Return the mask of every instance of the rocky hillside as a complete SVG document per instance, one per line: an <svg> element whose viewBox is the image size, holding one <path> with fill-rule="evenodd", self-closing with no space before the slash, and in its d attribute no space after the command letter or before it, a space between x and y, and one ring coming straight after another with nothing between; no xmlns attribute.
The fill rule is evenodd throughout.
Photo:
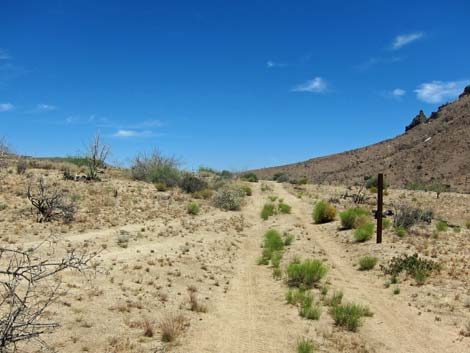
<svg viewBox="0 0 470 353"><path fill-rule="evenodd" d="M314 183L341 184L350 185L361 181L367 176L374 175L380 172L385 173L387 179L393 186L403 187L412 183L428 184L437 183L448 185L451 190L461 192L470 192L470 85L460 96L458 100L440 107L428 117L421 111L406 128L405 133L394 138L373 145L337 154L312 159L302 162L282 166L253 170L262 179L272 178L274 174L282 172L286 173L292 178L300 178L305 177Z"/></svg>

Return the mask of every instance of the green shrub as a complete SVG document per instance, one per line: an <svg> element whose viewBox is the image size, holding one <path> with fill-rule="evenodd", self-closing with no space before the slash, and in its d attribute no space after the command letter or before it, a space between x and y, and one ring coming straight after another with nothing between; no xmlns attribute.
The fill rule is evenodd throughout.
<svg viewBox="0 0 470 353"><path fill-rule="evenodd" d="M401 288L398 287L394 288L393 293L395 295L401 294L400 293L400 289Z"/></svg>
<svg viewBox="0 0 470 353"><path fill-rule="evenodd" d="M224 187L216 193L213 199L214 206L221 209L226 210L233 210L231 211L239 210L241 207L242 201L245 194L243 191L237 188L229 187Z"/></svg>
<svg viewBox="0 0 470 353"><path fill-rule="evenodd" d="M358 327L362 324L361 319L365 316L372 316L372 314L367 307L355 304L350 303L348 304L343 304L332 307L330 311L332 317L336 325L343 327L350 331L357 331Z"/></svg>
<svg viewBox="0 0 470 353"><path fill-rule="evenodd" d="M192 202L187 205L187 212L190 214L195 215L199 214L200 210L200 208L198 204Z"/></svg>
<svg viewBox="0 0 470 353"><path fill-rule="evenodd" d="M470 229L470 220L467 220L465 223L465 227L468 229Z"/></svg>
<svg viewBox="0 0 470 353"><path fill-rule="evenodd" d="M271 203L266 203L263 207L262 211L261 212L261 217L263 220L267 220L267 219L275 214L275 205Z"/></svg>
<svg viewBox="0 0 470 353"><path fill-rule="evenodd" d="M291 206L285 203L280 203L278 206L279 212L285 214L290 214L291 212Z"/></svg>
<svg viewBox="0 0 470 353"><path fill-rule="evenodd" d="M367 223L357 228L354 234L354 238L356 242L364 242L371 239L374 233L374 224L372 223Z"/></svg>
<svg viewBox="0 0 470 353"><path fill-rule="evenodd" d="M363 257L359 260L359 270L363 271L370 270L374 268L378 261L379 260L375 257L367 256Z"/></svg>
<svg viewBox="0 0 470 353"><path fill-rule="evenodd" d="M434 271L440 271L441 267L439 264L431 260L420 258L418 254L410 255L405 254L398 257L393 257L389 262L387 266L381 266L382 271L386 274L390 275L394 277L398 276L400 273L405 272L409 275L413 277L419 285L424 284L426 280L430 275Z"/></svg>
<svg viewBox="0 0 470 353"><path fill-rule="evenodd" d="M398 226L400 227L395 228L395 232L397 236L402 237L404 237L407 233L406 229L402 226Z"/></svg>
<svg viewBox="0 0 470 353"><path fill-rule="evenodd" d="M252 190L250 186L246 185L241 185L240 188L245 194L247 196L252 196Z"/></svg>
<svg viewBox="0 0 470 353"><path fill-rule="evenodd" d="M315 345L314 345L313 341L310 340L305 338L301 338L297 343L297 353L314 353L315 349Z"/></svg>
<svg viewBox="0 0 470 353"><path fill-rule="evenodd" d="M251 173L246 173L241 176L241 179L250 182L258 182L258 178L256 174L249 172Z"/></svg>
<svg viewBox="0 0 470 353"><path fill-rule="evenodd" d="M8 205L4 203L0 203L0 211L2 211L8 208Z"/></svg>
<svg viewBox="0 0 470 353"><path fill-rule="evenodd" d="M320 260L312 259L300 263L296 261L290 263L287 268L287 273L289 285L298 287L301 286L310 287L316 284L327 274L328 270L326 266Z"/></svg>
<svg viewBox="0 0 470 353"><path fill-rule="evenodd" d="M315 222L315 223L319 224L334 221L336 215L336 211L335 207L331 204L325 201L319 201L315 206L313 213L313 218Z"/></svg>
<svg viewBox="0 0 470 353"><path fill-rule="evenodd" d="M283 172L277 172L279 173L275 173L272 179L275 181L277 181L279 183L288 182L289 180L289 175Z"/></svg>
<svg viewBox="0 0 470 353"><path fill-rule="evenodd" d="M324 299L324 304L328 306L332 306L333 307L341 304L343 297L344 296L342 291L334 291L332 295Z"/></svg>
<svg viewBox="0 0 470 353"><path fill-rule="evenodd" d="M133 179L155 183L162 183L169 187L172 187L177 185L180 179L181 174L178 168L179 164L173 157L165 157L158 152L154 152L149 156L143 154L136 156L131 167L131 175Z"/></svg>
<svg viewBox="0 0 470 353"><path fill-rule="evenodd" d="M276 229L270 229L265 233L263 243L263 249L262 256L259 262L261 264L269 264L270 260L274 267L278 267L283 255L284 243L280 234Z"/></svg>
<svg viewBox="0 0 470 353"><path fill-rule="evenodd" d="M341 224L343 229L349 229L356 228L356 222L358 217L361 216L368 216L369 213L365 210L360 208L350 208L340 213Z"/></svg>
<svg viewBox="0 0 470 353"><path fill-rule="evenodd" d="M213 195L214 193L212 189L207 188L202 190L201 190L194 193L193 196L194 198L199 199L206 199L204 200L210 199Z"/></svg>
<svg viewBox="0 0 470 353"><path fill-rule="evenodd" d="M437 231L442 232L444 232L448 230L448 226L447 222L443 221L439 221L438 223L437 221L436 227Z"/></svg>
<svg viewBox="0 0 470 353"><path fill-rule="evenodd" d="M190 173L185 173L180 180L179 183L180 188L187 193L193 193L201 191L208 188L208 183L197 176Z"/></svg>
<svg viewBox="0 0 470 353"><path fill-rule="evenodd" d="M302 305L306 302L311 301L309 302L313 302L313 296L307 291L300 289L289 289L287 293L286 294L286 301L288 304L295 305Z"/></svg>
<svg viewBox="0 0 470 353"><path fill-rule="evenodd" d="M319 320L319 319L321 315L321 307L316 303L304 303L299 309L299 314L300 316L310 320Z"/></svg>

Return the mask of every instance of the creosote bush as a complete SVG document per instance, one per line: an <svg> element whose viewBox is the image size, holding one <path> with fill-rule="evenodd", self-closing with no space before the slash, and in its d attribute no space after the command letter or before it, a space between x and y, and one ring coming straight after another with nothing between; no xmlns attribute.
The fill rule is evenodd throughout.
<svg viewBox="0 0 470 353"><path fill-rule="evenodd" d="M363 271L367 271L373 269L377 263L378 261L379 260L375 257L369 256L364 256L366 257L362 257L359 261L359 270Z"/></svg>
<svg viewBox="0 0 470 353"><path fill-rule="evenodd" d="M199 192L203 190L208 188L208 183L197 176L190 173L185 173L181 178L179 182L179 185L181 189L187 193L192 193Z"/></svg>
<svg viewBox="0 0 470 353"><path fill-rule="evenodd" d="M341 224L343 229L350 229L357 228L358 226L357 221L360 216L368 216L369 214L366 210L359 208L350 208L340 213Z"/></svg>
<svg viewBox="0 0 470 353"><path fill-rule="evenodd" d="M346 304L342 304L335 306L331 307L330 313L337 326L343 327L350 331L356 331L362 323L361 319L365 316L371 316L373 315L367 307L351 303Z"/></svg>
<svg viewBox="0 0 470 353"><path fill-rule="evenodd" d="M366 223L359 227L354 233L354 238L356 242L364 242L371 239L373 237L374 231L374 224L372 223Z"/></svg>
<svg viewBox="0 0 470 353"><path fill-rule="evenodd" d="M319 224L334 221L336 215L336 211L335 207L331 204L325 201L319 201L315 206L314 210L312 215L315 223Z"/></svg>
<svg viewBox="0 0 470 353"><path fill-rule="evenodd" d="M287 270L288 282L290 286L300 287L298 286L311 287L316 284L328 273L328 268L324 265L322 261L314 259L310 259L302 262L299 262L295 260L288 265Z"/></svg>
<svg viewBox="0 0 470 353"><path fill-rule="evenodd" d="M425 282L432 272L436 271L440 271L441 267L439 264L431 260L420 258L418 254L416 253L412 255L405 254L398 257L393 257L390 261L387 266L382 265L380 267L384 273L392 276L396 278L400 273L405 272L416 280L417 284L421 285L425 283Z"/></svg>
<svg viewBox="0 0 470 353"><path fill-rule="evenodd" d="M433 216L433 210L424 210L419 208L415 208L406 206L402 206L395 209L394 222L394 227L402 227L408 230L412 226L420 222L431 223Z"/></svg>
<svg viewBox="0 0 470 353"><path fill-rule="evenodd" d="M214 206L221 209L225 210L229 210L233 211L238 210L241 208L242 201L245 194L241 189L233 187L227 186L219 190L215 195L213 199Z"/></svg>
<svg viewBox="0 0 470 353"><path fill-rule="evenodd" d="M241 179L250 182L258 182L258 178L256 174L252 173L246 173L241 176Z"/></svg>
<svg viewBox="0 0 470 353"><path fill-rule="evenodd" d="M166 157L156 151L149 155L141 154L134 158L131 168L131 175L133 179L143 181L154 183L161 183L169 187L173 187L177 185L180 179L181 174L178 168L179 164L175 158L170 157Z"/></svg>

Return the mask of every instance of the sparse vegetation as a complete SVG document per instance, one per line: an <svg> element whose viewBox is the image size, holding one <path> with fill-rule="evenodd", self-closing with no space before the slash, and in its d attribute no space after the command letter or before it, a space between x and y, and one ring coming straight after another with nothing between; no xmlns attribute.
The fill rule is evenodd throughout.
<svg viewBox="0 0 470 353"><path fill-rule="evenodd" d="M408 229L412 226L420 222L431 223L433 216L432 210L424 210L419 208L415 208L406 206L402 206L395 209L394 222L394 227L403 227L404 229Z"/></svg>
<svg viewBox="0 0 470 353"><path fill-rule="evenodd" d="M386 274L390 275L394 277L398 276L400 273L405 272L409 275L413 277L419 285L424 284L430 274L434 271L440 271L441 266L437 263L433 261L421 258L420 258L418 254L410 255L404 255L397 257L393 257L390 261L387 266L381 266L382 271Z"/></svg>
<svg viewBox="0 0 470 353"><path fill-rule="evenodd" d="M369 214L366 210L359 208L350 208L340 213L341 224L343 229L351 229L356 228L359 226L357 222L358 218L361 216L368 216Z"/></svg>
<svg viewBox="0 0 470 353"><path fill-rule="evenodd" d="M234 187L226 186L221 189L214 195L213 202L215 207L225 210L235 211L241 208L242 201L245 194L241 189Z"/></svg>
<svg viewBox="0 0 470 353"><path fill-rule="evenodd" d="M241 179L250 182L258 182L258 178L256 174L252 173L246 173L241 176Z"/></svg>
<svg viewBox="0 0 470 353"><path fill-rule="evenodd" d="M314 222L318 224L330 222L334 221L336 214L336 210L334 206L328 202L324 201L319 201L315 206L313 213L313 216Z"/></svg>
<svg viewBox="0 0 470 353"><path fill-rule="evenodd" d="M315 346L313 342L313 341L310 340L305 338L301 338L297 343L297 353L314 353L315 351Z"/></svg>
<svg viewBox="0 0 470 353"><path fill-rule="evenodd" d="M331 315L336 325L343 327L350 331L355 331L359 328L362 323L362 318L366 316L372 316L372 314L367 307L351 303L346 304L341 304L336 306L332 306L330 310Z"/></svg>
<svg viewBox="0 0 470 353"><path fill-rule="evenodd" d="M319 282L327 273L328 269L321 260L312 259L310 260L306 260L302 262L293 261L288 265L287 270L288 282L290 286L294 286L298 287L300 286L311 287Z"/></svg>
<svg viewBox="0 0 470 353"><path fill-rule="evenodd" d="M276 208L274 204L272 203L266 203L263 207L262 211L261 212L261 217L263 220L267 220L269 217L273 216L276 212Z"/></svg>
<svg viewBox="0 0 470 353"><path fill-rule="evenodd" d="M368 223L364 224L355 230L354 234L354 238L356 242L364 242L368 240L372 239L374 232L374 224L372 223Z"/></svg>
<svg viewBox="0 0 470 353"><path fill-rule="evenodd" d="M185 317L180 314L169 314L163 318L159 323L159 327L161 331L161 338L163 342L173 342L181 332L184 328L184 324L186 321Z"/></svg>
<svg viewBox="0 0 470 353"><path fill-rule="evenodd" d="M260 260L260 264L269 264L270 261L275 263L272 265L277 268L282 257L282 252L284 249L284 242L282 239L281 235L278 231L274 229L270 229L265 233L263 243L263 249L262 256ZM274 265L277 264L277 266Z"/></svg>
<svg viewBox="0 0 470 353"><path fill-rule="evenodd" d="M147 181L147 182L164 184L168 187L173 187L177 185L180 179L181 174L178 168L179 164L175 158L170 157L166 157L156 151L149 156L141 154L135 157L131 169L131 175L134 180Z"/></svg>
<svg viewBox="0 0 470 353"><path fill-rule="evenodd" d="M279 202L278 208L279 212L283 214L290 214L291 212L291 206L283 202L281 202L280 204Z"/></svg>
<svg viewBox="0 0 470 353"><path fill-rule="evenodd" d="M192 202L187 205L187 212L192 215L196 215L199 214L200 210L199 204Z"/></svg>
<svg viewBox="0 0 470 353"><path fill-rule="evenodd" d="M436 224L436 230L439 232L446 232L448 230L448 226L447 222L443 221L438 221Z"/></svg>
<svg viewBox="0 0 470 353"><path fill-rule="evenodd" d="M367 271L373 269L377 263L378 261L379 260L375 257L369 256L364 256L366 257L362 257L359 261L359 270L363 271Z"/></svg>
<svg viewBox="0 0 470 353"><path fill-rule="evenodd" d="M197 176L190 173L185 173L181 178L179 182L179 185L181 189L187 193L196 193L208 188L208 183L203 180Z"/></svg>

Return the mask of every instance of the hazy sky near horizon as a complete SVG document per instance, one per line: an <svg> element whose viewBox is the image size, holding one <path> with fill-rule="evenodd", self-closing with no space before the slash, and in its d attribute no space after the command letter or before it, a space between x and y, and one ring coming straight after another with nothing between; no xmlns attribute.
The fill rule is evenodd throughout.
<svg viewBox="0 0 470 353"><path fill-rule="evenodd" d="M86 143L97 130L112 147L114 162L126 163L137 153L155 149L180 158L189 169L204 165L220 169L240 170L288 163L359 147L398 135L421 108L428 114L442 104L455 98L470 81L470 1L458 1L266 1L104 1L86 0L40 1L0 0L0 137L4 135L18 153L36 156L67 156L82 151Z"/></svg>

